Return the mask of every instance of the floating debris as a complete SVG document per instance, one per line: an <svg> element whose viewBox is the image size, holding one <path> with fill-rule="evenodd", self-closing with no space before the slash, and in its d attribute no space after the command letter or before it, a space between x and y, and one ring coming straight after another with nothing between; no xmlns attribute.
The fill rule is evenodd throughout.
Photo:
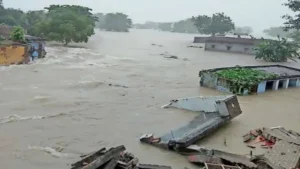
<svg viewBox="0 0 300 169"><path fill-rule="evenodd" d="M168 54L167 52L161 54L159 54L165 58L175 59L179 59L179 57L174 55Z"/></svg>
<svg viewBox="0 0 300 169"><path fill-rule="evenodd" d="M109 148L111 149L107 150L103 148L96 152L91 153L85 156L85 158L71 165L73 167L70 169L124 169L171 169L171 167L165 166L153 165L143 164L139 164L138 159L132 154L127 152L123 152L127 149L123 145L113 148Z"/></svg>
<svg viewBox="0 0 300 169"><path fill-rule="evenodd" d="M300 133L290 130L286 130L285 128L278 126L280 127L266 128L252 130L248 133L243 136L243 141L248 144L246 145L249 147L256 147L259 145L264 148L269 147L267 148L272 148L276 143L277 141L282 140L295 144L300 145Z"/></svg>
<svg viewBox="0 0 300 169"><path fill-rule="evenodd" d="M190 45L186 47L190 48L202 48L204 47L200 46L199 46Z"/></svg>
<svg viewBox="0 0 300 169"><path fill-rule="evenodd" d="M130 87L124 85L112 84L110 82L109 86L115 87L128 88Z"/></svg>
<svg viewBox="0 0 300 169"><path fill-rule="evenodd" d="M231 95L227 96L219 96L197 97L193 97L173 100L162 108L175 108L198 112L200 114L187 124L160 137L156 137L152 134L146 134L140 137L141 142L156 146L158 147L177 151L181 153L183 151L189 146L196 142L202 138L210 134L231 120L242 113L236 96Z"/></svg>
<svg viewBox="0 0 300 169"><path fill-rule="evenodd" d="M62 113L58 113L60 114L45 116L27 116L23 117L18 115L13 115L5 117L0 118L0 124L10 123L15 122L21 121L34 120L39 120L43 119L56 117L61 116L66 114Z"/></svg>
<svg viewBox="0 0 300 169"><path fill-rule="evenodd" d="M12 115L10 116L5 117L1 118L0 119L0 124L9 123L20 121L29 120L38 120L46 118L46 116L29 116L25 117L27 116L24 117L16 115Z"/></svg>
<svg viewBox="0 0 300 169"><path fill-rule="evenodd" d="M152 45L151 43L152 46L163 47L163 45L161 45L153 43Z"/></svg>

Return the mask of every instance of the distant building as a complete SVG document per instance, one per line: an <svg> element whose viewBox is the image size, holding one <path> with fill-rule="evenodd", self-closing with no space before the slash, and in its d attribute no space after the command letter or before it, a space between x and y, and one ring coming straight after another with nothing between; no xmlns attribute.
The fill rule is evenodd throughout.
<svg viewBox="0 0 300 169"><path fill-rule="evenodd" d="M255 54L255 50L254 49L255 45L256 45L263 41L263 39L256 39L251 36L247 36L239 35L231 36L225 35L227 36L220 36L200 37L195 37L194 39L194 43L205 43L205 50L212 51L216 51L229 52L247 54Z"/></svg>

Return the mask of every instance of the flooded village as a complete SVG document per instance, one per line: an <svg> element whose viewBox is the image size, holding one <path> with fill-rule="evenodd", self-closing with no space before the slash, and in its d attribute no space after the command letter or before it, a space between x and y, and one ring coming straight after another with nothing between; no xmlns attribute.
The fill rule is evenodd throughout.
<svg viewBox="0 0 300 169"><path fill-rule="evenodd" d="M115 28L110 28L106 25L96 28L86 43L78 37L70 41L53 36L55 32L39 34L27 27L21 40L12 40L15 26L0 25L1 44L0 49L0 162L3 168L62 169L66 168L79 169L194 169L237 168L295 169L300 167L300 131L299 127L300 73L299 58L282 50L280 44L288 46L291 42L283 39L271 40L257 36L228 32L224 35L204 35L200 33L187 33L149 29L131 28L128 32ZM264 54L259 55L257 48ZM110 14L100 16L110 17ZM73 31L68 28L66 32ZM56 13L50 13L57 17ZM49 20L48 26L52 24Z"/></svg>

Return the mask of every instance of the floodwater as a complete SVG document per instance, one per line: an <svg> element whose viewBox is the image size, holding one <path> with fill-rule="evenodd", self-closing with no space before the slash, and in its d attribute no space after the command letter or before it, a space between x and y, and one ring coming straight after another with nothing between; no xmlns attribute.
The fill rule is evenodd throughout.
<svg viewBox="0 0 300 169"><path fill-rule="evenodd" d="M199 87L198 70L225 66L267 64L262 61L256 61L252 56L226 53L206 52L198 48L186 48L191 44L194 35L160 32L149 30L133 30L129 33L97 32L83 48L67 48L59 46L49 46L47 58L40 60L33 64L20 66L0 67L0 160L1 168L16 169L20 168L31 169L61 169L70 168L70 164L78 160L80 155L94 151L104 147L118 146L122 144L139 158L141 163L149 163L170 165L175 169L181 169L185 167L195 169L198 167L191 165L183 156L139 143L139 137L145 133L153 133L158 136L184 124L194 117L196 113L170 109L165 110L160 107L173 99L191 96L204 95L222 95L225 94L211 89ZM198 144L205 147L219 149L242 154L246 154L250 151L242 142L242 135L254 128L263 127L283 126L288 129L299 130L300 126L300 89L289 89L257 95L238 97L243 114L221 129L202 140ZM159 54L167 52L180 58L178 59L167 59ZM290 62L284 65L300 68L299 63ZM227 143L226 148L223 143L225 138ZM153 46L153 43L163 46Z"/></svg>

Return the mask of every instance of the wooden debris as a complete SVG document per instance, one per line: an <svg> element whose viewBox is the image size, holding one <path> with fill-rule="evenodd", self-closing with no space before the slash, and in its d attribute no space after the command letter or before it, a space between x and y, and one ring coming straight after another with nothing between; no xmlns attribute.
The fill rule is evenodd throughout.
<svg viewBox="0 0 300 169"><path fill-rule="evenodd" d="M124 146L123 145L115 148L112 148L107 151L103 151L103 149L89 156L74 164L72 164L72 168L70 169L96 169L98 168L109 161L113 158L116 157L122 152L126 150Z"/></svg>
<svg viewBox="0 0 300 169"><path fill-rule="evenodd" d="M147 164L139 164L138 167L140 169L173 169L169 166L155 165Z"/></svg>
<svg viewBox="0 0 300 169"><path fill-rule="evenodd" d="M134 155L130 153L124 152L126 150L124 146L123 145L107 150L104 148L96 152L90 153L86 155L84 155L85 158L71 165L73 167L70 169L141 169L171 169L171 167L155 165L148 165L138 164L138 158L134 157Z"/></svg>

